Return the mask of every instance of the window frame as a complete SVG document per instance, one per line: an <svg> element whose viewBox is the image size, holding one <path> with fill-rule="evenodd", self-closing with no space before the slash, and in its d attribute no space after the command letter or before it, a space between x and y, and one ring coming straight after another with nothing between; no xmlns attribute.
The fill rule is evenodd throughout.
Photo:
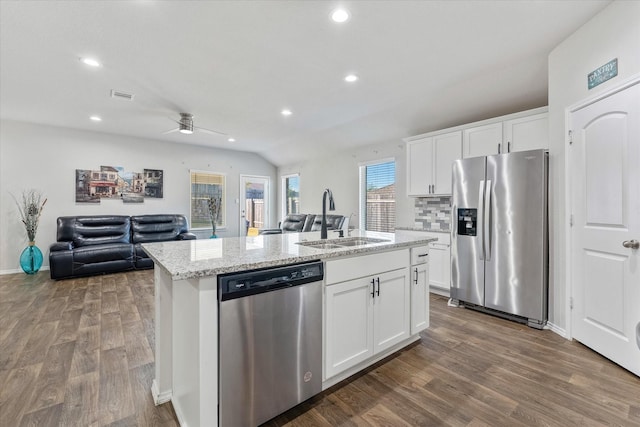
<svg viewBox="0 0 640 427"><path fill-rule="evenodd" d="M397 183L397 161L395 157L388 158L385 158L367 161L358 163L359 173L359 202L358 229L368 231L366 227L367 212L366 181L366 168L370 166L392 162L394 163L394 187ZM397 208L397 192L394 195L394 200ZM393 228L395 231L395 223Z"/></svg>
<svg viewBox="0 0 640 427"><path fill-rule="evenodd" d="M298 179L298 186L300 187L301 180L300 173L291 173L293 174L281 175L281 204L280 208L281 214L281 218L284 219L287 215L287 189L288 191L287 184L287 179L295 177L299 178ZM300 195L301 191L299 187L299 197L298 206L300 211Z"/></svg>
<svg viewBox="0 0 640 427"><path fill-rule="evenodd" d="M194 227L193 216L193 204L194 200L193 187L193 175L196 174L220 177L222 182L222 204L220 216L220 221L216 226L216 230L226 230L227 226L227 217L226 213L227 209L226 197L227 193L227 176L225 173L212 171L198 170L189 170L189 179L190 183L189 188L189 220L190 230L207 230L211 229L211 226L205 227Z"/></svg>

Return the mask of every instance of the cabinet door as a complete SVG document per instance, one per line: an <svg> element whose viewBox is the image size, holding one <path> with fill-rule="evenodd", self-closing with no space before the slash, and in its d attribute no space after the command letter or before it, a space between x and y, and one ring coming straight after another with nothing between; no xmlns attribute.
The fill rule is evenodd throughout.
<svg viewBox="0 0 640 427"><path fill-rule="evenodd" d="M442 243L431 243L429 246L429 255L430 259L429 266L429 286L441 289L448 292L450 288L450 246Z"/></svg>
<svg viewBox="0 0 640 427"><path fill-rule="evenodd" d="M430 187L433 183L433 172L432 168L433 162L433 138L431 137L413 141L407 143L407 192L408 196L423 196L429 194Z"/></svg>
<svg viewBox="0 0 640 427"><path fill-rule="evenodd" d="M371 282L372 278L361 278L325 287L326 297L325 308L326 312L325 316L325 376L329 378L367 359L373 355L373 299L372 295L373 287Z"/></svg>
<svg viewBox="0 0 640 427"><path fill-rule="evenodd" d="M549 145L548 120L548 113L543 113L511 120L504 122L505 147L511 152L522 151L537 149L548 149Z"/></svg>
<svg viewBox="0 0 640 427"><path fill-rule="evenodd" d="M416 265L411 267L411 327L410 333L413 335L425 329L429 326L429 303L428 278L429 272L427 263Z"/></svg>
<svg viewBox="0 0 640 427"><path fill-rule="evenodd" d="M499 150L506 153L506 146L501 150L503 138L503 125L501 121L496 123L465 129L463 135L463 158L491 155L498 154Z"/></svg>
<svg viewBox="0 0 640 427"><path fill-rule="evenodd" d="M433 194L446 195L452 194L452 165L454 161L462 158L462 131L449 133L440 135L433 136L434 158L434 189Z"/></svg>
<svg viewBox="0 0 640 427"><path fill-rule="evenodd" d="M410 297L409 268L402 269L375 275L376 285L376 294L373 300L374 312L374 354L386 349L409 337L410 327Z"/></svg>

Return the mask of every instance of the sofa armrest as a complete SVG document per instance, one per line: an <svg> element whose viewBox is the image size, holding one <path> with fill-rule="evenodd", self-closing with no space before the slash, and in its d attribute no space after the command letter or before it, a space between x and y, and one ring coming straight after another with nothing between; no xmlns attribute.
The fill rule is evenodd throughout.
<svg viewBox="0 0 640 427"><path fill-rule="evenodd" d="M194 233L188 232L182 232L184 233L180 233L177 237L177 240L193 240L197 239L197 237Z"/></svg>
<svg viewBox="0 0 640 427"><path fill-rule="evenodd" d="M60 251L71 250L74 248L73 242L65 241L61 242L56 242L50 245L50 249L49 247L50 252Z"/></svg>

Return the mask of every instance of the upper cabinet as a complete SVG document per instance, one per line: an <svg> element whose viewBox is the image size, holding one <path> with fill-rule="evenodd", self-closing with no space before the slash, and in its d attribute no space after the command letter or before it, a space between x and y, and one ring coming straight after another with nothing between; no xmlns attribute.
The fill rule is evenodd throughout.
<svg viewBox="0 0 640 427"><path fill-rule="evenodd" d="M451 173L452 163L457 159L536 149L548 149L549 143L547 106L535 109L521 112L415 136L403 139L407 144L407 195L417 197L451 195Z"/></svg>
<svg viewBox="0 0 640 427"><path fill-rule="evenodd" d="M409 196L451 195L451 168L454 161L462 157L462 131L455 131L407 141L407 192Z"/></svg>
<svg viewBox="0 0 640 427"><path fill-rule="evenodd" d="M475 125L471 125L463 130L463 157L466 158L537 149L547 149L549 145L548 140L548 115L545 108L522 112L481 122Z"/></svg>

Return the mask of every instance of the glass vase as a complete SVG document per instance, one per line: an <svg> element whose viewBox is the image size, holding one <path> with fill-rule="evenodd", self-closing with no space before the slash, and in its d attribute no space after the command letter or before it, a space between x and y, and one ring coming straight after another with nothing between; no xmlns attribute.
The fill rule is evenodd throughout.
<svg viewBox="0 0 640 427"><path fill-rule="evenodd" d="M43 260L43 255L41 251L35 244L35 242L29 242L29 244L23 251L20 256L20 265L24 272L28 274L33 274L37 273L42 266Z"/></svg>

